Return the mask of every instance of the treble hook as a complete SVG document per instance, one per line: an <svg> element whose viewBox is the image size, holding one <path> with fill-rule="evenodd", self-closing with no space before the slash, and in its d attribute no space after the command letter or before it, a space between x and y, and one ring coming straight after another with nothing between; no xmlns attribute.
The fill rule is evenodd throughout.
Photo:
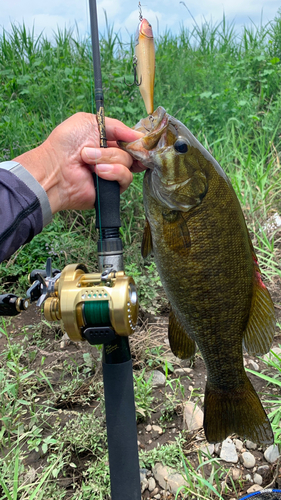
<svg viewBox="0 0 281 500"><path fill-rule="evenodd" d="M133 60L133 66L134 76L134 80L132 84L129 84L127 83L125 77L124 79L124 83L128 86L134 86L132 85L140 86L142 82L142 78L141 76L140 81L138 84L137 75L137 59L136 55L134 55Z"/></svg>

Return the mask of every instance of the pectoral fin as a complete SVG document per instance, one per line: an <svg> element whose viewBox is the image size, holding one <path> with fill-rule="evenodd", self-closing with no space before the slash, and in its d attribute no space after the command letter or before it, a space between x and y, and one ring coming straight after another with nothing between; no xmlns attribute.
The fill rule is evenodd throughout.
<svg viewBox="0 0 281 500"><path fill-rule="evenodd" d="M249 354L254 355L262 355L268 352L271 346L274 337L276 321L275 318L274 305L267 289L262 280L256 256L252 249L255 268L255 272L253 290L253 295L249 319L244 335L244 345Z"/></svg>
<svg viewBox="0 0 281 500"><path fill-rule="evenodd" d="M191 240L189 230L186 222L182 213L177 211L171 211L167 213L163 213L163 233L164 241L168 248L178 255L183 257L187 257L189 253L191 246Z"/></svg>
<svg viewBox="0 0 281 500"><path fill-rule="evenodd" d="M146 218L146 222L143 235L141 250L142 257L145 258L149 257L152 252L153 247L152 244L152 237L149 223L147 219Z"/></svg>
<svg viewBox="0 0 281 500"><path fill-rule="evenodd" d="M185 328L181 324L177 318L172 310L170 312L169 319L168 336L171 349L174 355L181 359L186 359L190 358L194 355L196 350L196 346L195 342L191 339L187 333Z"/></svg>

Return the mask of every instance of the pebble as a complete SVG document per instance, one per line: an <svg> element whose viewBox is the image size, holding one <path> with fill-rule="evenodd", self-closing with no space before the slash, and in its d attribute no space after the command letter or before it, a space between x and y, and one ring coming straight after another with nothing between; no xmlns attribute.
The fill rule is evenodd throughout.
<svg viewBox="0 0 281 500"><path fill-rule="evenodd" d="M221 443L216 443L214 448L214 452L215 452L217 456L218 454L219 456L220 452Z"/></svg>
<svg viewBox="0 0 281 500"><path fill-rule="evenodd" d="M262 485L263 480L262 476L256 473L254 475L254 483L260 486Z"/></svg>
<svg viewBox="0 0 281 500"><path fill-rule="evenodd" d="M189 385L188 389L191 393L193 390L193 386L191 385Z"/></svg>
<svg viewBox="0 0 281 500"><path fill-rule="evenodd" d="M247 468L251 468L255 466L256 460L254 456L249 452L244 452L243 454L242 452L242 457L243 465Z"/></svg>
<svg viewBox="0 0 281 500"><path fill-rule="evenodd" d="M268 465L261 465L263 466L259 466L257 470L257 473L263 476L263 475L267 475L266 474L270 468Z"/></svg>
<svg viewBox="0 0 281 500"><path fill-rule="evenodd" d="M242 441L238 439L234 439L234 443L237 451L239 452L241 451L243 447L243 443Z"/></svg>
<svg viewBox="0 0 281 500"><path fill-rule="evenodd" d="M250 474L246 474L245 476L245 480L248 481L249 481L253 482Z"/></svg>
<svg viewBox="0 0 281 500"><path fill-rule="evenodd" d="M246 448L250 450L254 450L257 449L257 444L256 444L249 440L246 440Z"/></svg>
<svg viewBox="0 0 281 500"><path fill-rule="evenodd" d="M31 467L28 471L24 477L24 481L26 484L30 484L34 482L36 478L37 474L36 470L35 469Z"/></svg>
<svg viewBox="0 0 281 500"><path fill-rule="evenodd" d="M146 478L142 480L141 483L141 493L142 493L148 488L148 484L149 484L147 479Z"/></svg>
<svg viewBox="0 0 281 500"><path fill-rule="evenodd" d="M208 455L212 455L214 453L215 445L213 444L209 444L205 446L202 446L200 449L200 451Z"/></svg>
<svg viewBox="0 0 281 500"><path fill-rule="evenodd" d="M247 490L247 494L253 493L261 490L261 487L259 485L255 484L253 485Z"/></svg>
<svg viewBox="0 0 281 500"><path fill-rule="evenodd" d="M154 494L154 498L157 500L160 500L161 499L161 495L160 494L156 494L155 496Z"/></svg>
<svg viewBox="0 0 281 500"><path fill-rule="evenodd" d="M184 405L183 416L183 424L184 428L190 431L198 430L199 429L203 427L203 420L204 416L202 411L199 407L199 406L191 402L189 402Z"/></svg>
<svg viewBox="0 0 281 500"><path fill-rule="evenodd" d="M150 424L146 426L145 429L147 432L151 432L152 428L152 427Z"/></svg>
<svg viewBox="0 0 281 500"><path fill-rule="evenodd" d="M271 352L268 353L262 357L266 361L271 360L272 358L276 359L271 353ZM273 347L271 350L280 357L281 355L281 348L277 347Z"/></svg>
<svg viewBox="0 0 281 500"><path fill-rule="evenodd" d="M266 449L264 453L264 457L269 463L273 463L277 460L279 456L279 452L278 447L277 445L271 445Z"/></svg>
<svg viewBox="0 0 281 500"><path fill-rule="evenodd" d="M152 370L154 371L149 371L145 373L144 377L147 382L151 377L151 382L151 383L153 387L159 387L164 386L166 382L166 378L164 374L161 371L157 370Z"/></svg>
<svg viewBox="0 0 281 500"><path fill-rule="evenodd" d="M242 474L241 470L237 468L233 468L232 471L232 477L234 481L236 481L240 478Z"/></svg>
<svg viewBox="0 0 281 500"><path fill-rule="evenodd" d="M225 461L228 462L237 463L238 461L238 456L236 451L235 446L231 439L228 438L222 442L222 446L220 454L220 458Z"/></svg>
<svg viewBox="0 0 281 500"><path fill-rule="evenodd" d="M152 477L151 476L148 480L148 489L150 492L154 491L156 487L156 483L154 478Z"/></svg>
<svg viewBox="0 0 281 500"><path fill-rule="evenodd" d="M152 425L152 429L153 431L159 433L157 434L162 435L163 433L163 431L161 427L157 425Z"/></svg>
<svg viewBox="0 0 281 500"><path fill-rule="evenodd" d="M248 363L249 368L257 372L261 371L260 370L260 368L258 364L259 363L254 362L256 361L250 359Z"/></svg>
<svg viewBox="0 0 281 500"><path fill-rule="evenodd" d="M188 486L186 481L181 474L177 473L176 470L166 466L164 466L160 463L156 463L153 469L153 474L155 478L159 484L163 489L168 489L172 494L176 495L178 489L182 486Z"/></svg>
<svg viewBox="0 0 281 500"><path fill-rule="evenodd" d="M151 438L148 442L148 444L151 444L152 442Z"/></svg>
<svg viewBox="0 0 281 500"><path fill-rule="evenodd" d="M142 480L146 479L147 471L148 473L147 469L143 468L145 469L140 469L140 481L144 481Z"/></svg>
<svg viewBox="0 0 281 500"><path fill-rule="evenodd" d="M159 493L159 488L156 487L151 493L151 496L154 497Z"/></svg>

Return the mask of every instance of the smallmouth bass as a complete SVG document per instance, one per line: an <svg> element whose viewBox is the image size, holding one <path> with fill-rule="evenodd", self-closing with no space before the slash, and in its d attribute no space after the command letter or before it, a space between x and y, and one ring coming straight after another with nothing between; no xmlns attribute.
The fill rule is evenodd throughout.
<svg viewBox="0 0 281 500"><path fill-rule="evenodd" d="M118 144L148 168L144 180L144 204L147 220L144 232L142 251L144 258L153 252L160 277L171 306L169 322L169 339L172 352L182 360L194 355L196 342L205 361L207 372L204 406L204 429L208 442L220 442L233 432L262 445L273 443L273 433L265 412L243 366L243 344L249 354L260 355L269 351L274 334L275 326L274 307L268 291L262 280L256 257L239 202L228 178L218 163L183 124L167 114L163 107L159 107L152 115L140 121L134 128L147 134L135 142Z"/></svg>

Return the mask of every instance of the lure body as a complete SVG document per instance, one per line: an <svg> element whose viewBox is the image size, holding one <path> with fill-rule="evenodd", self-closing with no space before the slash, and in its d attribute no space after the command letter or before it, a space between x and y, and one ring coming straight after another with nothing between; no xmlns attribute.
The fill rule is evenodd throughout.
<svg viewBox="0 0 281 500"><path fill-rule="evenodd" d="M153 102L154 96L155 63L155 52L154 39L151 25L146 19L142 19L140 22L136 32L135 41L135 55L137 59L137 75L139 83L139 88L148 114L152 114L154 110L154 106Z"/></svg>

